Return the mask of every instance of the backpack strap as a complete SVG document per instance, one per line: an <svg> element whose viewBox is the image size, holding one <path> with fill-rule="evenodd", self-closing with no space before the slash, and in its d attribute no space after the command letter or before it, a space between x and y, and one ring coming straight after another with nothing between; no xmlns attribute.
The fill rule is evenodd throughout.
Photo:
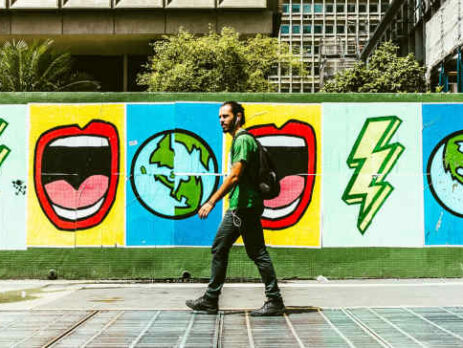
<svg viewBox="0 0 463 348"><path fill-rule="evenodd" d="M260 163L260 161L261 145L254 135L249 132L245 129L244 130L237 134L235 136L232 141L231 148L232 155L231 157L233 157L233 152L234 146L236 139L240 137L240 136L247 135L251 136L253 138L257 145L258 159L258 163ZM257 186L258 176L258 171L255 173L250 173L251 177L251 179ZM231 162L231 158L230 159Z"/></svg>

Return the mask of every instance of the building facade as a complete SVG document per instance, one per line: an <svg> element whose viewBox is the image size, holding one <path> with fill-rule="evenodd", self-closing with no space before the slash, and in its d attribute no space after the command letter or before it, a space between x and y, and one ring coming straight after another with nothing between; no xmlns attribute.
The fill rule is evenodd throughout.
<svg viewBox="0 0 463 348"><path fill-rule="evenodd" d="M136 76L152 51L149 43L160 38L164 35L177 33L180 27L196 34L206 34L210 29L218 31L225 26L231 26L244 35L263 33L276 36L278 25L278 2L274 0L0 0L0 41L15 39L31 40L49 38L53 39L57 48L68 50L75 58L77 67L91 74L97 80L102 81L102 90L109 91L137 90Z"/></svg>
<svg viewBox="0 0 463 348"><path fill-rule="evenodd" d="M411 53L426 67L426 77L428 85L432 91L439 90L454 92L463 92L461 48L463 44L463 0L394 0L390 8L371 39L365 47L361 55L362 59L367 60L373 51L381 42L390 40L399 44L401 56Z"/></svg>
<svg viewBox="0 0 463 348"><path fill-rule="evenodd" d="M335 73L343 69L351 67L359 57L363 48L381 20L389 5L389 0L285 0L280 4L282 12L279 40L288 43L293 53L297 55L308 72L308 76L302 77L283 66L279 67L275 75L271 77L271 81L277 85L279 92L318 92L325 81L333 77Z"/></svg>

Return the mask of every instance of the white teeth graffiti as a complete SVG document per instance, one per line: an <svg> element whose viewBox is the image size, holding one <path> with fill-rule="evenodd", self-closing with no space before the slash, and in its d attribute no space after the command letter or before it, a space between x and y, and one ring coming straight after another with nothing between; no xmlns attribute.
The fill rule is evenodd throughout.
<svg viewBox="0 0 463 348"><path fill-rule="evenodd" d="M109 143L107 138L98 136L92 136L83 135L79 136L72 136L60 138L56 140L49 144L50 147L59 147L57 146L64 147L109 147Z"/></svg>
<svg viewBox="0 0 463 348"><path fill-rule="evenodd" d="M277 219L282 218L289 215L294 212L300 201L300 199L297 199L297 200L293 202L289 205L285 207L281 208L274 209L266 207L262 215L263 218L272 219Z"/></svg>
<svg viewBox="0 0 463 348"><path fill-rule="evenodd" d="M272 135L268 136L261 136L257 138L262 145L266 147L278 146L279 147L300 147L305 148L307 145L304 139L297 137L293 136L277 135Z"/></svg>
<svg viewBox="0 0 463 348"><path fill-rule="evenodd" d="M85 218L94 214L99 210L102 205L104 201L105 197L103 197L103 198L93 205L89 207L78 209L71 209L73 210L63 208L56 205L52 204L52 206L57 215L58 215L63 218L70 220L75 220L73 221L80 219Z"/></svg>

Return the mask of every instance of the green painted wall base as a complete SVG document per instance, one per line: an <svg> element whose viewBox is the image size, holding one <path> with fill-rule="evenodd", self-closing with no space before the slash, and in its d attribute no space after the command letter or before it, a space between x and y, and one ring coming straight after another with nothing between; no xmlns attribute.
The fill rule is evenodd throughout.
<svg viewBox="0 0 463 348"><path fill-rule="evenodd" d="M50 269L55 269L61 279L178 279L185 270L189 271L194 279L205 279L209 277L210 248L145 248L141 249L109 248L85 248L67 249L45 248L32 248L25 251L0 251L0 279L22 279L26 278L45 279ZM419 248L415 249L397 248L335 248L313 249L293 249L269 248L279 279L310 279L322 275L330 279L349 278L401 278L442 277L463 277L463 248ZM243 247L234 247L231 252L228 274L229 279L259 279L258 272L253 262L248 259Z"/></svg>

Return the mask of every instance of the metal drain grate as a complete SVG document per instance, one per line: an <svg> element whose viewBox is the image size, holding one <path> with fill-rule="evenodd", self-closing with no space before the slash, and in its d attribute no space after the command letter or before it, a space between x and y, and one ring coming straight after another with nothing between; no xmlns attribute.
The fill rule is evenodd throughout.
<svg viewBox="0 0 463 348"><path fill-rule="evenodd" d="M251 317L248 312L221 312L215 316L185 311L16 311L0 312L0 347L202 347L308 347L312 346L321 347L422 347L463 346L463 308L459 307L443 308L346 308L307 312L294 312L280 317Z"/></svg>

